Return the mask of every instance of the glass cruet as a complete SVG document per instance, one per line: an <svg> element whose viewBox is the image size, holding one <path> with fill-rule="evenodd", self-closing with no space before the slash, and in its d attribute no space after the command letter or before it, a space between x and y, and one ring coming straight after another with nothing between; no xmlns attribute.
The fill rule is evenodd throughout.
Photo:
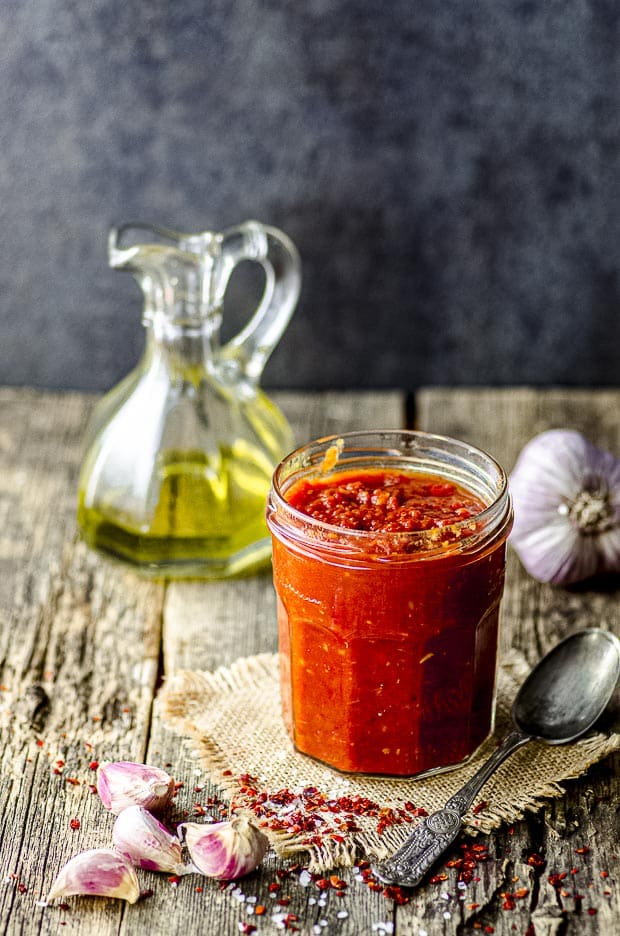
<svg viewBox="0 0 620 936"><path fill-rule="evenodd" d="M301 280L299 256L292 242L282 232L251 220L220 233L185 234L146 224L128 224L110 230L109 258L112 268L132 271L144 294L143 323L146 329L146 346L140 362L96 407L87 432L86 449L79 480L78 523L83 539L92 547L125 560L154 576L176 578L220 578L257 569L269 559L270 547L264 516L273 467L293 446L292 433L283 415L258 386L265 363L288 323L298 299ZM224 294L233 269L244 259L261 264L266 281L260 304L245 327L224 345L219 339ZM149 242L120 246L136 234Z"/></svg>

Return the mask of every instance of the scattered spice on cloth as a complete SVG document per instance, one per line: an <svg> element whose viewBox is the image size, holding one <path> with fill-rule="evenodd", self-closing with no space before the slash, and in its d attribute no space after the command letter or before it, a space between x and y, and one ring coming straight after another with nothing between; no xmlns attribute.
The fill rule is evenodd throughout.
<svg viewBox="0 0 620 936"><path fill-rule="evenodd" d="M240 659L228 667L211 672L180 671L168 678L158 702L164 722L190 740L212 781L230 797L232 809L253 815L282 857L309 852L311 872L352 865L359 856L387 856L401 845L419 818L435 811L468 780L497 745L510 726L510 707L528 669L523 657L514 650L499 666L495 733L467 763L451 771L417 780L344 775L295 751L281 717L278 655L266 654ZM562 781L582 775L588 767L620 747L620 733L594 733L570 745L550 746L534 741L512 755L484 786L481 797L464 817L465 832L488 832L541 807L545 798L563 795Z"/></svg>

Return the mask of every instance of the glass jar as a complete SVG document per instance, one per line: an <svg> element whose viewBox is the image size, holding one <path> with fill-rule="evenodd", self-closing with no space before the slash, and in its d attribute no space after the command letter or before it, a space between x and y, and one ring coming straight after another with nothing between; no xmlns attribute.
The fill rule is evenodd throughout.
<svg viewBox="0 0 620 936"><path fill-rule="evenodd" d="M436 435L410 431L353 432L312 442L288 455L275 470L268 502L267 519L272 534L274 582L277 596L283 715L297 750L344 772L412 776L444 770L467 759L492 732L500 602L504 585L505 545L512 523L512 510L505 472L493 458L468 444ZM447 528L401 532L378 532L346 528L316 519L289 504L287 496L298 482L333 480L371 469L439 479L473 494L484 507L475 516L453 522Z"/></svg>

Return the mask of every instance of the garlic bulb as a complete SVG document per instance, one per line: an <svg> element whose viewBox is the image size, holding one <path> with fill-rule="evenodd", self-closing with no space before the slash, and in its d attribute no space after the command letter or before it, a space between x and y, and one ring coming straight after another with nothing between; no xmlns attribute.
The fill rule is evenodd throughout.
<svg viewBox="0 0 620 936"><path fill-rule="evenodd" d="M164 808L170 800L174 791L174 779L163 770L147 765L123 761L100 764L97 771L97 789L104 807L117 815L128 806L138 805L155 812Z"/></svg>
<svg viewBox="0 0 620 936"><path fill-rule="evenodd" d="M139 806L130 806L122 811L116 819L113 830L113 841L116 848L134 864L146 870L167 872L175 874L184 874L191 870L182 863L182 848L178 839L167 830L164 825L145 809Z"/></svg>
<svg viewBox="0 0 620 936"><path fill-rule="evenodd" d="M254 870L262 861L269 846L268 838L244 816L236 816L230 821L207 825L188 822L179 826L179 832L184 835L184 840L196 869L202 874L221 880L233 880Z"/></svg>
<svg viewBox="0 0 620 936"><path fill-rule="evenodd" d="M100 896L123 899L134 904L140 895L139 884L136 873L130 862L123 855L111 848L97 848L76 855L61 869L47 896L47 901L74 895L85 895Z"/></svg>
<svg viewBox="0 0 620 936"><path fill-rule="evenodd" d="M568 584L580 581L600 572L620 572L620 460L594 446L578 432L569 430L550 430L536 437L525 446L510 477L510 489L513 497L515 521L510 541L528 572L540 581L558 584Z"/></svg>

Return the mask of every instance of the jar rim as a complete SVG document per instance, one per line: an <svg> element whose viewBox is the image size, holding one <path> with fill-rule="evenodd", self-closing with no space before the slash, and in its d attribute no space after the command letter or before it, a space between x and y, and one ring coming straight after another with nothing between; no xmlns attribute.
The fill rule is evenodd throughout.
<svg viewBox="0 0 620 936"><path fill-rule="evenodd" d="M313 466L320 470L319 454L325 455L332 446L337 448L335 461L325 472L325 476L334 469L346 470L347 465L340 462L340 455L349 452L352 470L355 457L378 458L390 458L413 456L433 449L437 452L459 454L462 464L468 464L467 457L478 459L480 468L485 463L487 476L493 475L494 496L483 510L471 517L456 521L449 526L456 536L452 545L460 551L471 547L473 541L479 542L481 535L486 539L490 526L495 531L503 519L510 520L511 503L506 472L497 460L479 447L448 436L418 430L398 429L375 430L359 430L325 436L303 444L294 450L281 461L274 471L269 499L268 514L279 509L285 511L287 518L308 533L312 531L363 548L363 544L383 542L403 546L414 541L419 544L415 552L419 555L446 551L445 545L439 543L437 530L387 532L383 531L350 529L315 518L291 505L284 496L286 480L290 484L301 478L305 468L310 476L317 477L312 471ZM441 464L438 460L433 466L428 466L425 470L433 470ZM471 533L472 521L481 528ZM465 487L472 490L465 479L458 478ZM402 449L397 452L396 440L400 440ZM292 468L285 479L282 474ZM365 438L367 446L359 446ZM377 445L380 441L384 443L384 449ZM315 457L315 464L310 460L313 453ZM321 545L327 547L325 540Z"/></svg>

